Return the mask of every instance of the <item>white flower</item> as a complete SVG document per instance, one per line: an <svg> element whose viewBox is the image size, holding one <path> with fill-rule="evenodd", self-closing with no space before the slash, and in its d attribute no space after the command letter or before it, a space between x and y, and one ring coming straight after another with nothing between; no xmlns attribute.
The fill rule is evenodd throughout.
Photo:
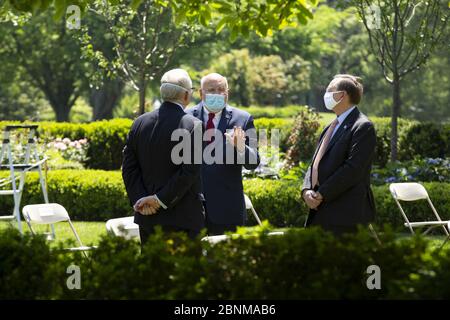
<svg viewBox="0 0 450 320"><path fill-rule="evenodd" d="M65 144L68 144L72 141L68 138L65 138L62 140Z"/></svg>

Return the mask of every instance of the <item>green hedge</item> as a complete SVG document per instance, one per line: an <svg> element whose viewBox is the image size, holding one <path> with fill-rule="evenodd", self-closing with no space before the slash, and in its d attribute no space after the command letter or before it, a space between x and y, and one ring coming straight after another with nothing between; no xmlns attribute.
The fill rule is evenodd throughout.
<svg viewBox="0 0 450 320"><path fill-rule="evenodd" d="M71 140L86 138L90 141L87 153L88 158L85 164L87 168L109 170L116 170L120 168L122 160L122 152L128 131L132 123L131 119L115 119L107 121L101 121L84 124L45 122L39 122L39 133L42 139L69 137ZM399 159L408 160L415 156L422 157L444 157L450 155L450 125L441 125L422 123L401 119L399 119ZM377 131L377 147L374 163L383 167L389 161L390 147L390 118L371 117ZM292 129L294 115L290 118L260 118L255 120L256 129L271 129L276 128L280 129L280 146L283 153L288 149L287 141ZM18 122L0 122L0 131L7 124ZM317 136L326 124L322 123L321 129L317 132Z"/></svg>
<svg viewBox="0 0 450 320"><path fill-rule="evenodd" d="M45 122L39 122L38 134L41 139L47 140L51 138L68 138L72 140L87 138L89 142L87 153L88 158L85 164L87 168L109 170L116 170L120 168L122 161L122 152L126 139L128 133L132 123L131 119L114 119L110 120L99 121L85 124L69 123ZM0 122L0 131L5 125L17 123L18 122Z"/></svg>
<svg viewBox="0 0 450 320"><path fill-rule="evenodd" d="M66 207L74 220L95 221L105 221L111 218L131 215L132 211L127 198L120 171L80 170L59 170L48 172L48 188L50 201L59 203ZM251 199L256 210L262 219L266 219L272 224L278 227L303 226L308 209L300 198L301 181L286 180L244 179L244 191ZM400 213L388 190L388 185L372 187L377 205L377 220L379 224L390 223L397 227L402 228L402 221ZM427 182L423 184L428 191L433 203L443 219L450 219L450 202L448 201L450 192L450 183ZM29 173L22 204L42 203L42 198L40 192L37 173ZM412 220L422 220L433 215L425 201L404 203L404 207ZM12 197L0 197L0 212L9 212L12 207ZM4 177L7 173L2 171L0 177ZM250 224L254 223L250 214Z"/></svg>
<svg viewBox="0 0 450 320"><path fill-rule="evenodd" d="M399 299L450 298L448 282L450 278L450 249L436 254L425 239L418 237L396 240L390 231L380 233L382 246L377 245L374 239L366 231L341 239L336 239L329 234L317 229L299 230L290 230L283 236L266 236L267 227L254 230L240 230L241 236L213 246L203 241L191 241L182 235L164 236L158 233L151 237L141 253L138 242L104 236L97 249L90 252L90 259L83 259L79 253L71 254L49 250L42 237L32 239L28 234L22 238L13 230L0 231L0 299L239 299ZM81 273L81 289L69 290L66 284L70 275L65 272L70 265L78 266ZM372 265L377 265L381 272L381 290L369 290L367 286L368 278L373 273L366 270Z"/></svg>

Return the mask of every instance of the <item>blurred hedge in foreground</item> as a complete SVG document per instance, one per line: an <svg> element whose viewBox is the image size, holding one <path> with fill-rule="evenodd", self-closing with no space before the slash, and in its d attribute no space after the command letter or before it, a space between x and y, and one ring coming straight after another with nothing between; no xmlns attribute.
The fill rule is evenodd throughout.
<svg viewBox="0 0 450 320"><path fill-rule="evenodd" d="M151 237L141 253L137 241L103 237L97 249L90 252L90 259L83 259L80 253L71 254L56 250L50 251L42 237L32 238L28 235L21 238L15 230L0 230L0 299L241 299L411 299L450 298L450 289L448 285L450 278L450 250L434 251L423 237L396 239L392 232L386 231L379 233L382 243L380 247L365 229L354 235L339 239L318 229L291 229L281 236L267 236L268 226L254 230L239 230L240 235L219 244L211 245L205 241L189 240L185 236L174 234L167 236L157 233ZM80 272L80 290L68 290L67 285L70 275L66 271L70 265L78 265ZM368 278L374 273L367 268L373 265L379 266L381 290L369 290L367 283L374 283Z"/></svg>

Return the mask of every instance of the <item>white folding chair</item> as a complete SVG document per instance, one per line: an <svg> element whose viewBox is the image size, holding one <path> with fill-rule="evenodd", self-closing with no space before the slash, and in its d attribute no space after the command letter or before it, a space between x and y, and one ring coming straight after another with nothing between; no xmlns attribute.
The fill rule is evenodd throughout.
<svg viewBox="0 0 450 320"><path fill-rule="evenodd" d="M119 218L111 219L106 222L106 228L109 233L115 236L119 237L123 237L127 239L131 239L136 238L140 240L139 227L138 225L134 223L134 217L125 217L123 218Z"/></svg>
<svg viewBox="0 0 450 320"><path fill-rule="evenodd" d="M414 234L414 228L419 228L428 227L423 233L424 235L435 228L442 227L447 237L442 246L449 240L450 236L449 232L450 228L450 220L443 221L440 217L431 200L425 188L420 183L392 183L389 188L392 195L405 221L404 225L409 228L412 234ZM418 200L427 200L434 214L436 220L411 222L408 218L399 201L416 201Z"/></svg>
<svg viewBox="0 0 450 320"><path fill-rule="evenodd" d="M251 211L255 219L259 225L262 225L262 223L254 208L252 203L249 197L245 194L244 193L244 197L246 209ZM201 240L204 241L208 241L213 244L226 240L231 236L225 235L217 235L215 236L207 236L202 238ZM271 236L274 235L283 235L284 233L285 232L278 231L276 232L271 232L267 234Z"/></svg>
<svg viewBox="0 0 450 320"><path fill-rule="evenodd" d="M201 241L207 241L212 244L215 244L226 240L230 238L232 238L233 235L217 235L215 236L207 236L202 238ZM275 232L270 232L266 235L273 236L284 235L284 232L282 231L273 231Z"/></svg>
<svg viewBox="0 0 450 320"><path fill-rule="evenodd" d="M67 250L74 251L83 251L83 254L87 257L85 251L91 249L91 247L87 247L83 245L72 223L69 215L66 209L62 205L55 203L48 203L42 204L27 205L23 207L22 212L26 222L29 227L32 234L37 235L31 224L50 225L60 222L68 222L69 225L76 239L80 246L74 248L70 248Z"/></svg>
<svg viewBox="0 0 450 320"><path fill-rule="evenodd" d="M246 210L250 210L253 213L254 217L260 226L262 223L256 212L250 199L245 193L244 195Z"/></svg>

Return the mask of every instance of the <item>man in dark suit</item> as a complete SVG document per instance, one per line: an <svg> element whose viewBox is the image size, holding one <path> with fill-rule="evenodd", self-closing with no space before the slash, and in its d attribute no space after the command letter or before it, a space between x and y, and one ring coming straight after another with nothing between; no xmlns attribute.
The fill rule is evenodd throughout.
<svg viewBox="0 0 450 320"><path fill-rule="evenodd" d="M305 226L312 226L317 225L337 235L349 232L356 232L358 224L367 225L375 218L375 207L373 195L370 186L370 171L376 145L376 136L373 124L366 116L359 111L356 105L360 102L363 91L363 87L358 78L350 75L336 75L328 86L324 98L326 107L337 115L336 119L323 130L311 164L305 176L302 192L302 197L310 209Z"/></svg>
<svg viewBox="0 0 450 320"><path fill-rule="evenodd" d="M246 213L242 180L242 167L251 170L256 168L260 161L257 149L257 138L252 116L248 113L228 105L228 86L227 79L219 74L213 73L202 78L200 93L202 102L195 107L187 109L188 112L203 122L204 134L204 155L202 169L202 179L203 193L205 197L206 219L206 225L209 235L217 235L222 234L226 231L234 231L236 227L245 224Z"/></svg>
<svg viewBox="0 0 450 320"><path fill-rule="evenodd" d="M179 130L186 132L189 137L194 137L196 130L201 134L201 122L192 116L185 113L184 108L189 104L192 93L192 82L186 71L179 69L175 69L165 73L161 80L161 97L163 102L160 108L140 116L134 122L129 133L123 153L122 175L131 204L135 211L135 223L139 224L141 243L145 242L156 226L161 226L165 232L184 231L191 237L195 237L204 226L204 210L202 205L201 182L200 177L201 163L194 163L192 156L184 163L175 162L171 151L179 142L172 139L173 132ZM192 152L191 156L195 155L195 142L189 145Z"/></svg>

